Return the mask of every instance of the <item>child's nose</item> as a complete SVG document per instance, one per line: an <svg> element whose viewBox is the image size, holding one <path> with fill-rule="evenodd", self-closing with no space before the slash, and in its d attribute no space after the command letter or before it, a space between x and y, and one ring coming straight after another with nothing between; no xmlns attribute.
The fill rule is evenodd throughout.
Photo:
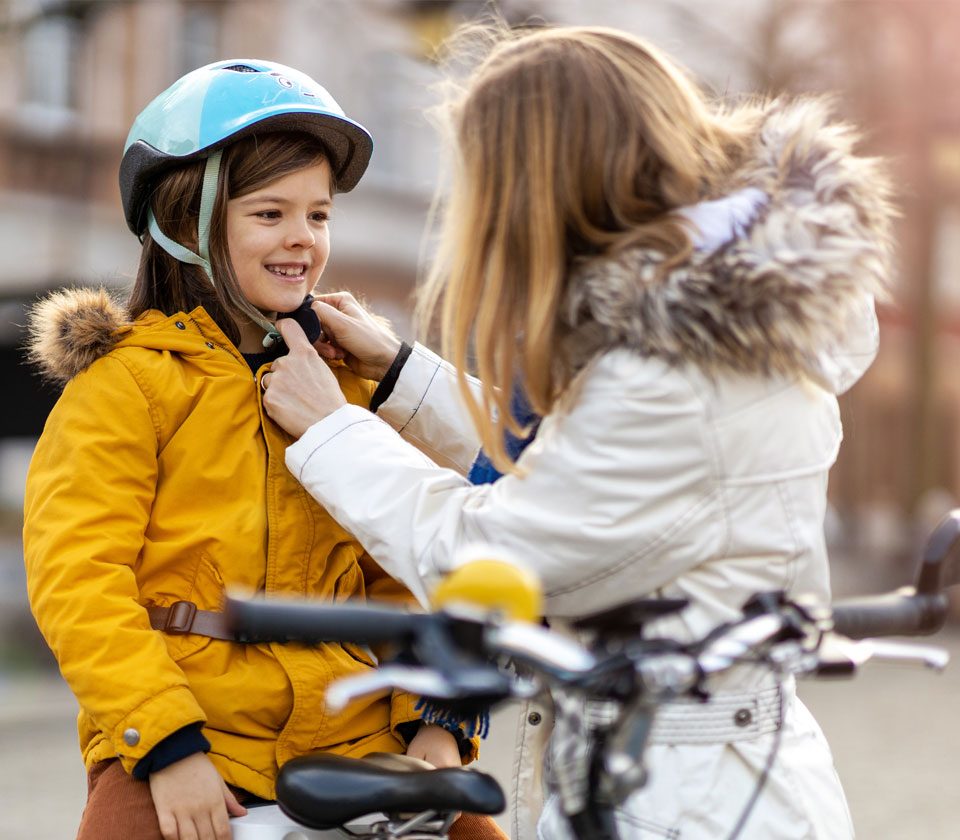
<svg viewBox="0 0 960 840"><path fill-rule="evenodd" d="M301 222L292 222L286 231L285 240L286 247L291 248L309 248L313 246L315 242L315 237L307 221Z"/></svg>

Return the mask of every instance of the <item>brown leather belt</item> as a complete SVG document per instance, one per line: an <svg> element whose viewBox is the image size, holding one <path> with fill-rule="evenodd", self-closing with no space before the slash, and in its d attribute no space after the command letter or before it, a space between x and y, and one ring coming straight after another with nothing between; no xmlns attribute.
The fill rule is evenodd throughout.
<svg viewBox="0 0 960 840"><path fill-rule="evenodd" d="M156 606L146 607L152 628L172 635L195 634L223 640L238 641L236 634L228 629L224 613L199 609L193 602L181 600L168 607Z"/></svg>

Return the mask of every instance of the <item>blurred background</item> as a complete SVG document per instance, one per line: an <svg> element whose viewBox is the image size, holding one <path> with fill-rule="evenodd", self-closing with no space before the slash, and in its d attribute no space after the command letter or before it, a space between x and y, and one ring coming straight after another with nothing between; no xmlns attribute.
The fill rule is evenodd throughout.
<svg viewBox="0 0 960 840"><path fill-rule="evenodd" d="M317 78L375 138L374 161L357 191L337 199L327 284L359 292L405 336L411 336L411 293L423 264L425 219L438 177L439 139L423 114L436 99L436 48L456 25L496 10L513 23L564 22L613 25L649 38L688 66L714 94L830 92L842 115L864 128L866 149L892 158L900 204L898 269L893 299L881 306L881 352L867 376L840 401L847 437L831 479L828 529L838 593L880 591L909 581L923 537L960 496L960 60L960 2L937 0L506 0L494 3L448 0L0 0L0 375L8 408L0 416L0 837L72 837L83 798L83 774L72 730L73 707L26 606L20 537L23 484L32 449L57 393L43 387L22 361L25 309L45 291L68 285L128 286L135 272L139 248L121 215L116 173L128 127L148 101L188 70L224 58L265 58L291 65ZM949 675L881 676L810 696L832 739L847 790L863 789L863 803L850 797L862 838L952 838L960 835L960 817L926 789L946 775L959 782L960 734L950 712L960 681ZM60 823L32 785L56 785L67 816ZM929 743L914 729L896 728L921 719L931 727ZM956 628L941 637L960 654ZM509 724L499 729L511 755Z"/></svg>

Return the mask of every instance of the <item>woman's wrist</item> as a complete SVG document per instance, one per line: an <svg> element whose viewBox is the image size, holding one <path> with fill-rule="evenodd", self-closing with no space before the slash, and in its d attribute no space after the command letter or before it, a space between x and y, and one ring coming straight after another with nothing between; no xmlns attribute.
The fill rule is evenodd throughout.
<svg viewBox="0 0 960 840"><path fill-rule="evenodd" d="M386 342L384 350L377 362L378 372L379 376L373 377L379 381L382 381L390 371L391 367L395 364L398 355L404 348L410 346L394 336L385 337Z"/></svg>
<svg viewBox="0 0 960 840"><path fill-rule="evenodd" d="M403 367L413 348L405 342L400 342L397 351L384 374L380 379L379 383L370 401L370 411L375 413L378 409L389 397L392 393Z"/></svg>

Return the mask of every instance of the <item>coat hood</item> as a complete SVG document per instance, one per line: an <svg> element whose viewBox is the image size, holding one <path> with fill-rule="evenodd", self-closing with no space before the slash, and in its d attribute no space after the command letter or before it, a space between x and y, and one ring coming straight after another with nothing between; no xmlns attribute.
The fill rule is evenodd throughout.
<svg viewBox="0 0 960 840"><path fill-rule="evenodd" d="M625 346L673 364L693 363L711 375L727 372L805 375L822 382L837 369L830 356L843 353L852 325L888 288L892 246L890 188L880 160L854 156L855 133L831 122L828 104L819 100L769 104L760 122L752 155L731 180L741 192L726 201L708 202L678 211L693 223L695 249L687 261L663 271L663 255L648 249L632 248L613 256L584 260L574 267L564 303L565 356L576 370L604 349ZM825 384L839 391L853 383L848 375ZM716 236L717 229L729 231L727 236Z"/></svg>
<svg viewBox="0 0 960 840"><path fill-rule="evenodd" d="M29 361L35 365L44 379L62 386L101 356L109 352L130 328L131 324L123 304L104 288L94 289L66 289L52 293L35 304L28 314L28 337L26 348Z"/></svg>
<svg viewBox="0 0 960 840"><path fill-rule="evenodd" d="M27 357L44 379L61 387L91 365L94 361L118 347L139 346L187 354L204 352L207 333L219 343L229 343L209 317L204 315L202 330L174 326L184 315L167 316L157 312L149 312L132 321L123 302L104 287L94 289L84 288L65 289L51 293L33 306L28 314ZM203 310L198 309L188 316L195 323Z"/></svg>

